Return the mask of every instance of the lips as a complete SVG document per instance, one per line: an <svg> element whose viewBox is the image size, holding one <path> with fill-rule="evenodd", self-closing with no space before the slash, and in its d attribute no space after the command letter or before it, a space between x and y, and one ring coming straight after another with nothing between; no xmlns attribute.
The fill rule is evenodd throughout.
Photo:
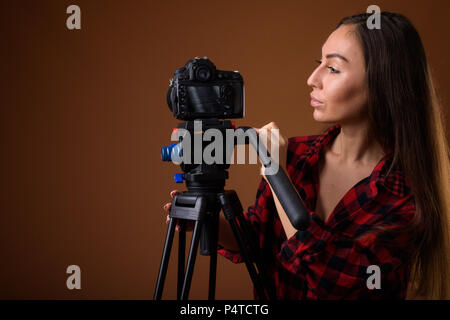
<svg viewBox="0 0 450 320"><path fill-rule="evenodd" d="M324 103L322 101L316 98L311 94L310 97L311 95L311 100L318 103Z"/></svg>
<svg viewBox="0 0 450 320"><path fill-rule="evenodd" d="M311 96L311 106L315 107L322 106L323 104L323 102L317 99L312 95Z"/></svg>

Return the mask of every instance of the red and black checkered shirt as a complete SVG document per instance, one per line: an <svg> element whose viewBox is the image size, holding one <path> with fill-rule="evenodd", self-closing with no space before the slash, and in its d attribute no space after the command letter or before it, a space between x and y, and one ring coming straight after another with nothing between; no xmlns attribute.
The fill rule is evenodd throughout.
<svg viewBox="0 0 450 320"><path fill-rule="evenodd" d="M340 131L340 125L335 125L321 135L289 138L286 170L313 219L308 230L297 231L291 238L287 239L276 209L270 187L263 178L257 192L255 204L249 207L245 215L248 224L256 233L260 250L270 282L270 286L278 299L404 299L406 295L410 270L410 258L414 248L414 243L407 232L395 233L390 242L393 245L382 245L378 240L379 232L371 232L377 227L394 228L407 226L415 213L415 202L406 177L401 170L394 168L386 175L392 160L392 152L386 153L376 166L370 176L361 180L349 190L336 206L326 223L314 212L318 193L318 163L320 154L326 145L330 144ZM220 247L218 253L236 263L243 261L240 254ZM370 266L378 266L380 290L368 284L376 284L377 270Z"/></svg>

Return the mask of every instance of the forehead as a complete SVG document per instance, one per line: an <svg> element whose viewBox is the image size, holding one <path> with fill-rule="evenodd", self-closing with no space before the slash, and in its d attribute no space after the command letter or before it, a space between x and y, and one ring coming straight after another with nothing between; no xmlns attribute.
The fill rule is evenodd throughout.
<svg viewBox="0 0 450 320"><path fill-rule="evenodd" d="M363 54L361 46L356 33L355 26L353 25L341 25L339 28L332 32L324 44L322 48L322 52L323 56L332 53L337 53L347 58L350 63L357 61L361 61L363 58Z"/></svg>

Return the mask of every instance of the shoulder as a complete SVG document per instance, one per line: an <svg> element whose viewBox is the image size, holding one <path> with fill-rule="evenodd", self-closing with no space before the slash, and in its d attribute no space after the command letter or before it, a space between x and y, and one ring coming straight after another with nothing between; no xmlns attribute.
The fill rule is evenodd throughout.
<svg viewBox="0 0 450 320"><path fill-rule="evenodd" d="M327 145L339 134L341 125L337 124L330 127L325 130L320 134L311 135L305 136L300 136L292 137L288 139L288 148L287 163L291 164L299 158L303 156L303 157L307 157L319 153L322 148Z"/></svg>
<svg viewBox="0 0 450 320"><path fill-rule="evenodd" d="M290 137L288 140L288 148L287 161L289 164L296 160L306 153L308 150L314 146L316 141L321 135L310 135L308 136L302 136Z"/></svg>

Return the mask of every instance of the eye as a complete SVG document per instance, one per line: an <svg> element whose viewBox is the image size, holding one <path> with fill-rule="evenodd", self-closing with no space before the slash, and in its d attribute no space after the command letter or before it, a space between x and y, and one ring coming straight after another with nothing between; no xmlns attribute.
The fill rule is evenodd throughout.
<svg viewBox="0 0 450 320"><path fill-rule="evenodd" d="M329 71L332 73L338 73L340 72L336 69L330 66L326 67L331 70Z"/></svg>
<svg viewBox="0 0 450 320"><path fill-rule="evenodd" d="M330 71L330 73L336 73L334 74L340 73L340 71L330 66L327 66L327 67ZM320 60L316 60L314 61L320 65L322 64L322 61Z"/></svg>

